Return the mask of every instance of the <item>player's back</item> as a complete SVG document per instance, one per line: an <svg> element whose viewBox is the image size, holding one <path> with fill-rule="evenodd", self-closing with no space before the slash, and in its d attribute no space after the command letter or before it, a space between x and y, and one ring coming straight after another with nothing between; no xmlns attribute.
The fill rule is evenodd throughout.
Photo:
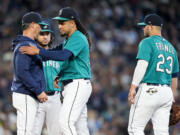
<svg viewBox="0 0 180 135"><path fill-rule="evenodd" d="M172 73L176 73L178 66L178 61L176 51L172 45L167 40L160 36L155 35L147 38L143 40L142 41L139 47L141 49L146 50L144 55L147 55L144 57L148 57L145 60L149 63L144 77L142 81L142 82L149 83L167 84L170 85L171 83ZM138 56L137 57L138 59Z"/></svg>

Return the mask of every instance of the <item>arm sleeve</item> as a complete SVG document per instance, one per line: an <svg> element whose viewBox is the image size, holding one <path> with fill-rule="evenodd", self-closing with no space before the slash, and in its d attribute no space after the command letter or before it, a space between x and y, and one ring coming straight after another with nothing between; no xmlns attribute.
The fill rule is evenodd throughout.
<svg viewBox="0 0 180 135"><path fill-rule="evenodd" d="M64 49L65 50L53 51L49 51L44 49L40 49L39 54L43 59L44 60L51 60L64 61L68 59L72 56L72 52L68 50Z"/></svg>
<svg viewBox="0 0 180 135"><path fill-rule="evenodd" d="M55 51L62 50L62 44L58 45L55 47L48 49L48 51ZM41 49L43 48L39 46L35 46L39 49Z"/></svg>
<svg viewBox="0 0 180 135"><path fill-rule="evenodd" d="M62 50L62 44L57 45L56 47L49 49L49 51L53 51Z"/></svg>
<svg viewBox="0 0 180 135"><path fill-rule="evenodd" d="M138 60L134 73L132 83L133 84L137 86L138 86L141 81L143 78L145 74L146 70L148 66L148 62L144 60Z"/></svg>
<svg viewBox="0 0 180 135"><path fill-rule="evenodd" d="M174 64L173 65L173 69L172 73L178 73L179 71L179 64L177 54L175 51Z"/></svg>
<svg viewBox="0 0 180 135"><path fill-rule="evenodd" d="M172 73L172 78L178 78L179 74L180 73Z"/></svg>
<svg viewBox="0 0 180 135"><path fill-rule="evenodd" d="M179 64L177 54L175 50L175 55L174 60L173 64L174 62L173 66L172 73L172 78L178 78L179 70Z"/></svg>
<svg viewBox="0 0 180 135"><path fill-rule="evenodd" d="M138 47L138 53L136 59L139 59L144 60L148 62L149 62L149 61L151 57L151 49L152 49L147 39L145 39L141 41Z"/></svg>
<svg viewBox="0 0 180 135"><path fill-rule="evenodd" d="M27 55L19 53L16 54L15 65L18 78L19 77L20 77L23 83L26 87L37 95L39 95L43 90L40 89L40 84L35 81L32 76L30 70L31 57Z"/></svg>

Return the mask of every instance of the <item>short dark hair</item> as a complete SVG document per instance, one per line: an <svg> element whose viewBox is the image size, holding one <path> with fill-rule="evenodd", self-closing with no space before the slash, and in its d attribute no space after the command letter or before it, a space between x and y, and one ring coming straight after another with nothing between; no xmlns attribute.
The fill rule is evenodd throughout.
<svg viewBox="0 0 180 135"><path fill-rule="evenodd" d="M48 47L51 48L52 48L53 43L55 39L55 37L54 33L50 32L48 32L51 36L50 43L49 41ZM39 44L42 44L36 39L35 37L35 41ZM39 35L41 33L40 31Z"/></svg>
<svg viewBox="0 0 180 135"><path fill-rule="evenodd" d="M42 18L40 14L36 12L29 12L25 14L22 19L22 24L30 23L34 22L40 24L42 23Z"/></svg>
<svg viewBox="0 0 180 135"><path fill-rule="evenodd" d="M23 31L29 28L30 24L31 23L25 23L23 24L22 25L22 29Z"/></svg>

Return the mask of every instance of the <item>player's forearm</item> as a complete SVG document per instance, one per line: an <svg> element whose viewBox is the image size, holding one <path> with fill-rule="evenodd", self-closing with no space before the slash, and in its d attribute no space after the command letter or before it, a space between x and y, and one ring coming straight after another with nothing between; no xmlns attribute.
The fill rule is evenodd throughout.
<svg viewBox="0 0 180 135"><path fill-rule="evenodd" d="M64 61L68 59L73 55L70 51L66 50L52 51L48 51L44 49L40 49L39 54L39 55L45 59L42 60L46 59L47 60L51 60Z"/></svg>
<svg viewBox="0 0 180 135"><path fill-rule="evenodd" d="M47 50L52 51L62 50L63 49L62 44L59 45L53 48Z"/></svg>
<svg viewBox="0 0 180 135"><path fill-rule="evenodd" d="M174 98L175 97L176 91L178 84L178 78L172 78L171 83L171 87L173 94Z"/></svg>
<svg viewBox="0 0 180 135"><path fill-rule="evenodd" d="M15 64L14 64L16 72L16 74L20 79L21 77L21 80L26 87L29 89L27 90L34 91L32 92L36 93L36 95L40 94L42 92L41 85L34 79L30 70L30 67L32 62L32 58L30 56L19 53L17 53L15 57L16 57L15 60Z"/></svg>
<svg viewBox="0 0 180 135"><path fill-rule="evenodd" d="M138 60L134 73L132 82L132 86L135 86L133 85L138 86L141 81L143 78L145 74L146 70L148 66L148 62L144 60Z"/></svg>
<svg viewBox="0 0 180 135"><path fill-rule="evenodd" d="M130 88L130 92L134 90L135 91L137 87L136 85L132 84L131 84Z"/></svg>
<svg viewBox="0 0 180 135"><path fill-rule="evenodd" d="M136 85L132 84L131 83L130 89L136 89L138 87Z"/></svg>

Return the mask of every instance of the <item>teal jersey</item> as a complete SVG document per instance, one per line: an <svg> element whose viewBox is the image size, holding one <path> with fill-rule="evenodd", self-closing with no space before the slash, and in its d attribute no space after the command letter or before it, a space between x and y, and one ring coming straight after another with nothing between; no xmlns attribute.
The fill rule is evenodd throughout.
<svg viewBox="0 0 180 135"><path fill-rule="evenodd" d="M90 66L89 51L89 45L86 36L79 31L77 29L69 38L64 41L63 45L63 49L70 50L68 51L72 52L73 56L69 59L63 62L63 63L61 66L60 76L60 80L76 79L85 78L91 78Z"/></svg>
<svg viewBox="0 0 180 135"><path fill-rule="evenodd" d="M168 84L170 85L171 84L172 74L174 73L178 73L179 71L178 57L177 56L176 51L172 45L167 40L160 36L153 36L146 38L140 42L138 49L138 53L136 58L139 59L144 60L148 62L148 66L145 74L141 82L148 83Z"/></svg>
<svg viewBox="0 0 180 135"><path fill-rule="evenodd" d="M59 73L60 69L60 66L61 62L59 61L47 60L49 61L43 61L43 69L45 77L46 83L46 91L60 91L61 89L61 85L60 83L58 84L60 88L54 88L53 83L53 81L58 73Z"/></svg>

